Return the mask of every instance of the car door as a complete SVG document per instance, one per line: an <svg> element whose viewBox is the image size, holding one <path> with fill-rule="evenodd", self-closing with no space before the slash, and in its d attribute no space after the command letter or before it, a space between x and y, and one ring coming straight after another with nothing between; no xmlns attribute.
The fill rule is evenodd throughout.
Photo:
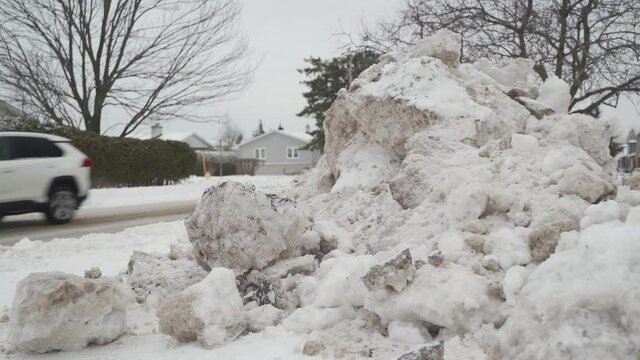
<svg viewBox="0 0 640 360"><path fill-rule="evenodd" d="M14 193L16 198L21 201L32 201L43 203L47 201L47 191L52 179L57 173L56 169L61 166L64 160L62 151L47 139L38 137L16 136L11 138L12 165L13 175L19 185Z"/></svg>
<svg viewBox="0 0 640 360"><path fill-rule="evenodd" d="M4 203L14 201L17 190L19 186L19 182L16 177L14 164L11 158L11 138L0 136L0 203Z"/></svg>

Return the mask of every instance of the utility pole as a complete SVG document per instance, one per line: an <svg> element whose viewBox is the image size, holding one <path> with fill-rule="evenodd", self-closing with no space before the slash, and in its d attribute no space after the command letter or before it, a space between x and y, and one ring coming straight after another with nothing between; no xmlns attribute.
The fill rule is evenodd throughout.
<svg viewBox="0 0 640 360"><path fill-rule="evenodd" d="M223 168L222 151L222 139L220 139L219 142L219 176L223 176Z"/></svg>

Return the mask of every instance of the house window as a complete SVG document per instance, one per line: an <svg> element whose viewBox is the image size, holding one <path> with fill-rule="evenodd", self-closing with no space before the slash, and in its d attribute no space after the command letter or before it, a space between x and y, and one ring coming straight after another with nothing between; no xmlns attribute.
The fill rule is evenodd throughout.
<svg viewBox="0 0 640 360"><path fill-rule="evenodd" d="M262 160L266 160L266 148L254 148L254 158Z"/></svg>
<svg viewBox="0 0 640 360"><path fill-rule="evenodd" d="M286 155L288 159L298 159L299 157L299 153L298 148L294 148L291 147L287 148L287 152Z"/></svg>

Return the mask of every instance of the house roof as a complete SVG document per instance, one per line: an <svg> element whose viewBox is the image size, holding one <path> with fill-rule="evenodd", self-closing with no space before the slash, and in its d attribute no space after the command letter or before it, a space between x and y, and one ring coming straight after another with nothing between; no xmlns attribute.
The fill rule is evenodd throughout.
<svg viewBox="0 0 640 360"><path fill-rule="evenodd" d="M21 110L10 104L2 100L0 100L0 116L15 117L24 117L25 115Z"/></svg>
<svg viewBox="0 0 640 360"><path fill-rule="evenodd" d="M196 138L201 142L206 145L210 148L212 148L211 144L207 141L198 135L194 133L184 132L177 132L173 133L164 133L160 136L155 139L161 140L186 142L187 139L192 136ZM151 139L150 135L138 133L139 134L131 134L130 137L135 139L146 140Z"/></svg>
<svg viewBox="0 0 640 360"><path fill-rule="evenodd" d="M271 135L277 133L294 139L303 142L307 144L311 142L313 138L311 135L305 133L288 131L284 130L272 130L263 134L249 139L238 146L240 147L260 139Z"/></svg>

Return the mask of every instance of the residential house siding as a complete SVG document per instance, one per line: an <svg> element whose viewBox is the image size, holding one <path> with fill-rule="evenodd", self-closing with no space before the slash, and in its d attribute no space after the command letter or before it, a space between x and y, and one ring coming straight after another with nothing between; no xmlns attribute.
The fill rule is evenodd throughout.
<svg viewBox="0 0 640 360"><path fill-rule="evenodd" d="M256 170L256 175L270 175L297 174L307 169L314 167L321 155L319 151L314 151L298 150L298 158L289 158L287 155L288 148L300 149L308 144L304 141L277 131L266 134L256 139L250 139L247 143L239 145L238 152L240 158L255 158L254 153L255 149L265 149L266 153L264 164L259 166Z"/></svg>

